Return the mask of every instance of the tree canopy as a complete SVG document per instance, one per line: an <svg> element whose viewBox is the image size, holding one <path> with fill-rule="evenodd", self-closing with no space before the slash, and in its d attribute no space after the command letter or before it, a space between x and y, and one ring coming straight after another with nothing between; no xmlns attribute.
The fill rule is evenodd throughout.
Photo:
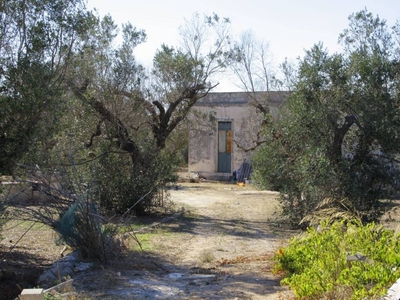
<svg viewBox="0 0 400 300"><path fill-rule="evenodd" d="M16 162L53 170L75 167L85 182L95 182L101 191L102 203L106 209L120 213L133 208L138 211L144 211L146 202L161 189L175 180L174 171L181 159L176 153L179 142L171 141L172 135L176 137L192 106L218 84L214 75L226 69L234 58L230 45L229 20L216 15L208 16L194 15L179 29L183 41L177 46L162 45L155 54L152 68L147 70L136 61L134 51L137 46L146 41L146 33L127 22L120 29L109 15L102 18L85 8L85 2L80 0L48 1L2 1L0 20L0 57L2 71L0 81L0 141L3 146L0 150L0 174L11 174L15 172Z"/></svg>
<svg viewBox="0 0 400 300"><path fill-rule="evenodd" d="M93 22L93 15L85 10L83 1L78 0L70 1L2 1L0 5L0 137L1 148L0 153L0 173L11 174L16 161L20 161L27 152L35 147L37 143L45 143L48 136L53 134L57 129L58 121L64 108L63 97L65 93L65 78L68 65L71 60L71 54L79 49L79 41Z"/></svg>
<svg viewBox="0 0 400 300"><path fill-rule="evenodd" d="M351 15L349 26L338 38L344 49L343 53L330 54L321 43L307 51L297 70L287 62L282 64L283 76L280 81L271 67L271 59L266 42L257 40L251 32L247 32L234 44L230 35L230 20L217 15L203 16L196 14L180 28L181 45L162 45L155 54L152 68L147 70L136 61L134 49L146 40L146 32L128 23L119 28L110 16L100 17L86 8L83 0L53 1L1 1L0 10L0 169L1 174L14 174L17 161L52 169L77 167L82 180L96 183L107 208L120 213L137 205L137 201L147 194L149 199L162 187L174 180L174 171L179 162L176 153L180 151L179 132L194 104L218 84L215 78L229 67L239 76L240 84L253 96L252 105L265 116L260 120L264 135L259 132L254 138L255 148L264 145L255 158L256 179L261 186L279 189L283 192L283 203L288 212L302 212L294 215L296 223L316 208L331 208L332 204L366 219L370 210L377 207L379 201L399 188L398 156L399 152L399 91L400 25L389 28L385 21L364 10ZM281 121L273 123L269 114L268 97L256 98L258 90L287 89L291 92Z"/></svg>
<svg viewBox="0 0 400 300"><path fill-rule="evenodd" d="M349 28L344 30L338 39L344 47L344 53L329 54L321 43L308 50L299 63L297 82L288 100L287 107L281 122L274 128L270 128L266 135L268 141L256 159L256 177L261 185L278 189L284 194L283 201L285 211L292 219L293 223L298 223L313 211L316 218L321 215L334 217L346 214L365 220L375 219L380 199L386 199L399 189L400 170L398 166L400 122L400 72L398 54L399 47L395 28L389 28L384 21L364 10L351 15ZM310 216L302 221L309 221L314 219Z"/></svg>

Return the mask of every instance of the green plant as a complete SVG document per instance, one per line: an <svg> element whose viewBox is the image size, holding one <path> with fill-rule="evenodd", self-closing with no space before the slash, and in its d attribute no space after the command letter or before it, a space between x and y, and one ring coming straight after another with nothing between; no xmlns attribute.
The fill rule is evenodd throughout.
<svg viewBox="0 0 400 300"><path fill-rule="evenodd" d="M64 298L60 295L48 293L45 293L43 296L44 300L60 300Z"/></svg>
<svg viewBox="0 0 400 300"><path fill-rule="evenodd" d="M157 202L159 194L166 190L170 184L177 181L176 171L178 163L173 154L166 151L161 151L155 156L153 155L154 149L148 146L147 154L143 154L143 162L136 164L134 169L130 164L130 159L127 155L115 154L108 154L101 158L93 167L93 173L99 185L101 196L101 207L104 211L116 213L122 215L140 214L147 213L153 206L160 206Z"/></svg>
<svg viewBox="0 0 400 300"><path fill-rule="evenodd" d="M399 238L393 232L373 223L364 226L357 221L352 223L336 222L330 225L326 222L315 228L309 228L306 234L300 237L293 238L288 246L279 250L275 256L277 263L274 268L276 272L283 272L287 275L280 283L290 286L298 298L308 297L314 298L329 294L341 293L346 290L349 299L356 299L373 298L385 294L387 290L400 276L400 257Z"/></svg>
<svg viewBox="0 0 400 300"><path fill-rule="evenodd" d="M129 248L130 250L137 251L142 250L140 251L145 251L150 252L155 250L157 246L155 245L154 241L155 235L152 233L137 233L136 236L137 240L132 240L132 243L130 243ZM137 242L139 241L140 243Z"/></svg>
<svg viewBox="0 0 400 300"><path fill-rule="evenodd" d="M400 152L399 140L400 124L398 116L399 106L398 98L400 83L396 44L393 43L395 36L384 20L374 16L365 9L349 16L349 28L344 30L339 39L345 48L342 53L329 54L321 42L306 52L303 59L299 63L295 87L286 100L278 121L271 124L265 129L265 143L252 158L254 170L252 177L256 184L262 188L275 189L281 192L282 211L294 225L298 225L303 218L316 211L324 217L328 208L332 217L340 215L346 218L356 216L364 222L376 221L381 213L380 200L392 197L399 189L400 170L396 158Z"/></svg>

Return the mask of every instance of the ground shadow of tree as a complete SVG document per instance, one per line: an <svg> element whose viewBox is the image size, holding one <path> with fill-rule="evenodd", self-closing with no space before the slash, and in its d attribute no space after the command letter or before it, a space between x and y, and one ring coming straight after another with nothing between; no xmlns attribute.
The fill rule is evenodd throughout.
<svg viewBox="0 0 400 300"><path fill-rule="evenodd" d="M113 261L106 265L98 265L90 271L74 274L74 285L79 297L87 297L91 299L228 299L242 299L248 292L259 293L261 288L264 295L272 294L284 290L279 283L281 278L276 276L258 276L247 272L236 276L229 275L229 265L219 268L205 268L191 267L185 264L173 263L159 255L148 252L141 251L130 253L130 257L120 261ZM193 280L187 279L198 274L207 275L216 275L209 279ZM182 277L174 279L170 277L175 274L182 274Z"/></svg>
<svg viewBox="0 0 400 300"><path fill-rule="evenodd" d="M49 267L48 260L40 255L41 254L35 255L28 252L28 249L22 246L16 246L12 250L0 245L0 300L11 300L16 299L23 289L37 287L37 281L40 275Z"/></svg>
<svg viewBox="0 0 400 300"><path fill-rule="evenodd" d="M280 277L271 273L273 266L272 253L261 256L254 256L250 254L241 261L227 261L223 264L214 261L213 266L201 267L177 260L172 253L158 249L154 251L128 251L123 259L110 261L108 265L98 265L91 270L84 273L75 274L75 287L79 295L93 299L213 299L231 299L248 297L249 293L269 295L286 289L280 286ZM213 232L248 240L261 239L275 241L280 238L277 233L265 230L265 228L274 226L275 220L270 220L254 222L235 219L228 219L212 218L207 216L182 213L175 218L165 223L161 223L162 215L155 218L137 218L135 222L147 225L146 229L141 231L149 234L162 235L184 234L189 237L208 233L203 230L212 230ZM240 264L244 271L234 275L231 269ZM190 279L197 274L212 275L197 281ZM260 268L263 272L252 272L253 268ZM175 274L180 274L176 279Z"/></svg>

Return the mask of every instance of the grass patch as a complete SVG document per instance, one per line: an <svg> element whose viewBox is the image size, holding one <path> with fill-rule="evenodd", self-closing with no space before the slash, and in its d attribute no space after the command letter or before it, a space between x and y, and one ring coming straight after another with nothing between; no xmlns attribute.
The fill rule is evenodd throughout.
<svg viewBox="0 0 400 300"><path fill-rule="evenodd" d="M10 220L3 225L2 231L4 232L8 230L11 230L15 228L19 228L21 230L29 230L27 229L36 230L40 230L47 231L51 228L39 222L29 221L14 220Z"/></svg>
<svg viewBox="0 0 400 300"><path fill-rule="evenodd" d="M141 248L140 246L135 240L133 244L132 243L133 249L131 250L140 251L138 250L149 251L153 251L157 249L152 241L154 237L152 234L148 233L143 233L145 234L136 234L136 236L139 241L141 245Z"/></svg>
<svg viewBox="0 0 400 300"><path fill-rule="evenodd" d="M185 219L190 219L188 220L196 219L194 220L202 219L202 216L198 215L200 214L191 213L190 211L186 211L188 212L185 212L183 216L184 216Z"/></svg>
<svg viewBox="0 0 400 300"><path fill-rule="evenodd" d="M162 237L167 237L171 235L170 231L166 229L157 228L153 230L148 232L142 233L136 233L135 235L139 243L134 239L132 237L129 241L128 248L133 251L144 251L153 252L159 250L160 245L161 246L159 241L161 236Z"/></svg>
<svg viewBox="0 0 400 300"><path fill-rule="evenodd" d="M201 263L210 263L214 261L215 260L215 256L213 252L209 250L203 250L205 251L201 252L199 259Z"/></svg>

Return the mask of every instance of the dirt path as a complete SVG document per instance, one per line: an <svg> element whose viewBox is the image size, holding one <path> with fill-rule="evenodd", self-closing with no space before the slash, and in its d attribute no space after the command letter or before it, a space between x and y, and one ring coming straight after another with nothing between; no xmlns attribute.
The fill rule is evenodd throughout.
<svg viewBox="0 0 400 300"><path fill-rule="evenodd" d="M250 187L238 187L234 185L209 183L185 183L179 185L178 190L171 191L171 198L180 214L176 214L176 218L144 230L149 233L141 235L144 251L133 254L129 260L117 261L107 268L97 267L88 272L76 274L74 284L81 297L109 299L269 299L290 299L292 293L278 284L280 278L270 272L273 266L272 255L292 233L276 225L277 197L276 193L256 191Z"/></svg>

